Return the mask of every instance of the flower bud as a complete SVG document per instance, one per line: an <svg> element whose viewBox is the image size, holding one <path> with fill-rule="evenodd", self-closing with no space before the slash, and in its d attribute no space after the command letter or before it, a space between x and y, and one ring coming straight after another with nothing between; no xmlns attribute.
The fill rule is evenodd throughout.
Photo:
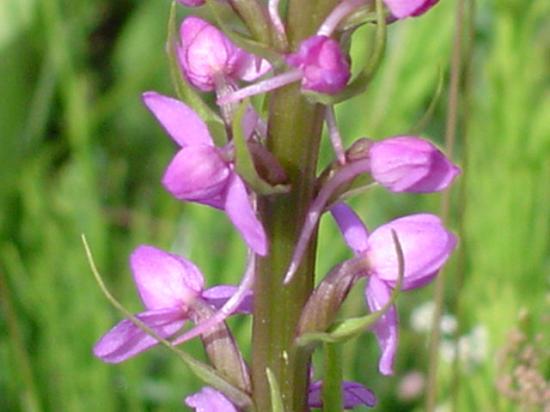
<svg viewBox="0 0 550 412"><path fill-rule="evenodd" d="M371 172L373 179L383 186L394 192L410 192L423 193L440 191L448 187L460 172L459 168L455 165L440 151L430 142L416 137L400 136L383 140L375 143L370 147L369 152L371 163Z"/></svg>
<svg viewBox="0 0 550 412"><path fill-rule="evenodd" d="M246 52L235 45L218 29L206 21L194 16L190 16L183 21L180 30L181 45L177 49L179 61L185 75L192 85L203 91L211 91L215 89L217 77L224 77L232 79L253 80L267 71L270 67L268 63Z"/></svg>
<svg viewBox="0 0 550 412"><path fill-rule="evenodd" d="M457 242L456 237L443 226L439 217L429 214L415 214L394 220L377 228L368 238L368 244L366 254L371 274L393 286L397 283L399 272L399 265L391 230L396 231L403 253L404 263L403 289L406 290L423 286L432 280L454 250Z"/></svg>
<svg viewBox="0 0 550 412"><path fill-rule="evenodd" d="M392 15L398 19L402 19L407 17L418 16L423 14L436 4L440 0L384 0L385 3Z"/></svg>
<svg viewBox="0 0 550 412"><path fill-rule="evenodd" d="M301 70L303 74L302 83L302 89L329 94L335 94L342 90L347 83L350 77L350 69L348 61L344 55L337 41L329 37L322 35L317 35L309 38L302 42L298 51L287 56L287 62L288 64Z"/></svg>

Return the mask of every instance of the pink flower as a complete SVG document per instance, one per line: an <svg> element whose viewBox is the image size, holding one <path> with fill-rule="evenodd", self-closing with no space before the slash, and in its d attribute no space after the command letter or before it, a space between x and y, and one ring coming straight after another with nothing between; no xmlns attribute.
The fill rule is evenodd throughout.
<svg viewBox="0 0 550 412"><path fill-rule="evenodd" d="M346 205L341 203L334 206L331 211L348 245L357 256L365 258L368 283L365 292L366 301L372 312L379 310L389 301L392 289L397 283L399 272L398 258L392 236L392 230L396 231L404 256L404 272L402 290L414 289L425 285L433 279L455 249L457 241L455 236L444 228L439 217L429 214L418 214L399 218L381 226L369 235L368 231L356 214ZM398 336L398 324L396 308L392 306L378 321L373 328L382 351L378 369L384 374L392 374Z"/></svg>
<svg viewBox="0 0 550 412"><path fill-rule="evenodd" d="M229 155L230 147L216 147L203 120L192 110L180 101L152 92L147 92L142 95L144 103L175 142L179 145L180 149L166 169L162 182L166 189L179 200L196 202L224 210L231 221L243 237L248 246L256 253L263 256L267 253L267 238L262 225L257 217L243 181L235 171Z"/></svg>
<svg viewBox="0 0 550 412"><path fill-rule="evenodd" d="M135 249L130 258L130 263L138 293L147 310L136 315L137 318L163 338L169 338L179 331L192 316L196 302L201 301L215 308L221 307L237 291L236 287L223 285L204 290L204 280L201 272L193 263L179 256L165 252L152 246L142 245ZM156 345L157 340L143 331L131 321L126 319L117 324L97 342L93 349L94 355L109 363L120 363ZM249 293L233 313L251 313L251 294Z"/></svg>
<svg viewBox="0 0 550 412"><path fill-rule="evenodd" d="M373 179L393 192L410 192L423 193L440 191L448 187L460 172L459 168L455 165L429 141L412 136L398 136L373 143L370 147L368 153L370 160L370 171Z"/></svg>

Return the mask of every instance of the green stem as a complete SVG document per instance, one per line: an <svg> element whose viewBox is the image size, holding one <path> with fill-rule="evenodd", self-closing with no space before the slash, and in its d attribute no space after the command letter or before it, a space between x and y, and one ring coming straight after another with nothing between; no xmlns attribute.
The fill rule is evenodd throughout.
<svg viewBox="0 0 550 412"><path fill-rule="evenodd" d="M304 409L304 398L299 394L305 394L307 383L307 359L297 359L292 348L296 326L303 306L313 287L314 261L314 241L312 244L292 282L283 287L283 278L290 261L295 244L313 193L319 141L322 123L322 109L305 103L296 84L274 94L272 98L268 146L288 174L293 190L287 195L261 199L260 208L264 224L270 238L270 251L268 256L258 260L255 287L255 305L253 333L253 379L254 395L258 411L270 411L269 389L265 371L270 368L278 381L286 410L299 411Z"/></svg>
<svg viewBox="0 0 550 412"><path fill-rule="evenodd" d="M269 384L266 375L267 367L271 370L280 388L285 410L296 412L307 410L307 388L309 380L309 354L305 351L297 351L293 344L297 325L303 307L312 290L314 281L316 236L314 237L292 282L283 287L283 278L289 263L306 214L314 194L319 145L323 121L323 106L308 103L301 93L300 85L294 84L277 91L270 96L269 115L268 148L286 171L291 185L290 193L275 197L264 197L259 199L259 208L270 242L269 255L257 261L252 349L252 377L254 402L258 411L271 411ZM287 31L291 48L295 49L302 39L313 34L318 26L338 0L290 0L288 4Z"/></svg>
<svg viewBox="0 0 550 412"><path fill-rule="evenodd" d="M445 136L445 146L448 157L453 157L459 113L461 79L463 67L463 49L465 0L457 0L454 35L453 43L451 67ZM429 358L426 401L426 411L431 412L435 410L437 399L437 378L439 354L439 349L441 338L440 324L443 311L446 271L444 269L436 279L434 295L435 309L433 317L430 339ZM441 200L441 216L444 223L449 221L451 211L450 202L451 192L448 190L443 193Z"/></svg>
<svg viewBox="0 0 550 412"><path fill-rule="evenodd" d="M270 32L270 27L265 8L260 3L255 0L231 0L231 4L241 17L250 31L254 39L264 44L269 44L271 35Z"/></svg>
<svg viewBox="0 0 550 412"><path fill-rule="evenodd" d="M323 344L324 366L324 372L322 392L323 406L323 412L333 412L342 411L342 393L341 389L342 375L342 370L340 349L337 344L327 343Z"/></svg>

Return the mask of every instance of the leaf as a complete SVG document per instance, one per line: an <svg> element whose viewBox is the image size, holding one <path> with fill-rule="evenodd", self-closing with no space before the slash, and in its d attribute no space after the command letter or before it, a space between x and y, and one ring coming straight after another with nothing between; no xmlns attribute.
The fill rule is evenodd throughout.
<svg viewBox="0 0 550 412"><path fill-rule="evenodd" d="M438 78L436 88L433 95L429 105L425 113L411 129L408 134L414 135L418 134L424 130L429 122L432 118L436 107L441 95L443 89L444 79L443 70L441 66L439 66L438 71Z"/></svg>

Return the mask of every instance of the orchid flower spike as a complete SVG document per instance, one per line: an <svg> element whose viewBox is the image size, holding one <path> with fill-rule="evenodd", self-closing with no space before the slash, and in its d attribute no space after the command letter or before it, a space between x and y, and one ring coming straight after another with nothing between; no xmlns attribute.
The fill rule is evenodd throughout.
<svg viewBox="0 0 550 412"><path fill-rule="evenodd" d="M253 205L243 181L235 171L234 165L229 156L230 146L216 147L205 123L193 110L178 100L152 92L145 92L143 96L143 101L169 135L181 148L169 165L162 180L164 187L177 199L205 204L224 211L252 250L263 257L267 252L267 238L262 225L256 216Z"/></svg>
<svg viewBox="0 0 550 412"><path fill-rule="evenodd" d="M393 192L406 192L427 193L441 191L448 187L460 172L460 168L453 164L440 150L427 140L412 136L398 136L375 142L369 147L368 154L370 161L370 173L375 181Z"/></svg>
<svg viewBox="0 0 550 412"><path fill-rule="evenodd" d="M423 14L438 3L439 0L384 0L386 5L393 16L398 19L403 19L408 17L412 17L419 16Z"/></svg>
<svg viewBox="0 0 550 412"><path fill-rule="evenodd" d="M199 301L215 308L221 307L234 295L237 287L222 285L204 290L204 276L193 263L179 256L165 252L152 246L142 245L135 249L130 258L130 264L137 290L146 310L136 315L137 318L163 338L168 338L176 334L193 315L195 306ZM96 343L93 350L95 356L108 363L120 363L152 347L158 343L156 339L142 330L130 320L126 319L117 324ZM250 313L252 308L250 291L233 313Z"/></svg>
<svg viewBox="0 0 550 412"><path fill-rule="evenodd" d="M183 21L180 28L180 39L181 43L177 49L178 59L184 74L191 84L202 91L211 91L216 89L220 95L220 89L227 86L234 87L238 80L253 81L268 71L271 67L267 61L252 55L241 49L231 42L224 33L206 21L198 17L190 16ZM190 3L199 3L191 1Z"/></svg>
<svg viewBox="0 0 550 412"><path fill-rule="evenodd" d="M235 102L256 94L265 93L300 80L303 90L329 94L336 94L345 87L351 75L349 62L336 40L324 35L315 35L304 40L297 51L286 56L286 63L294 69L274 77L246 87L218 98L218 104L222 105Z"/></svg>
<svg viewBox="0 0 550 412"><path fill-rule="evenodd" d="M404 255L404 270L402 290L409 290L424 286L433 279L450 256L457 244L456 237L443 226L439 217L429 214L418 214L399 218L381 226L369 235L368 231L353 210L341 202L334 206L331 211L347 244L357 256L365 259L368 282L365 291L365 297L371 312L379 310L390 300L391 292L398 280L399 272L399 265L392 234L393 230L397 235ZM373 329L382 351L379 363L379 369L382 374L388 375L393 373L393 365L398 339L398 323L396 307L392 306L376 323Z"/></svg>

